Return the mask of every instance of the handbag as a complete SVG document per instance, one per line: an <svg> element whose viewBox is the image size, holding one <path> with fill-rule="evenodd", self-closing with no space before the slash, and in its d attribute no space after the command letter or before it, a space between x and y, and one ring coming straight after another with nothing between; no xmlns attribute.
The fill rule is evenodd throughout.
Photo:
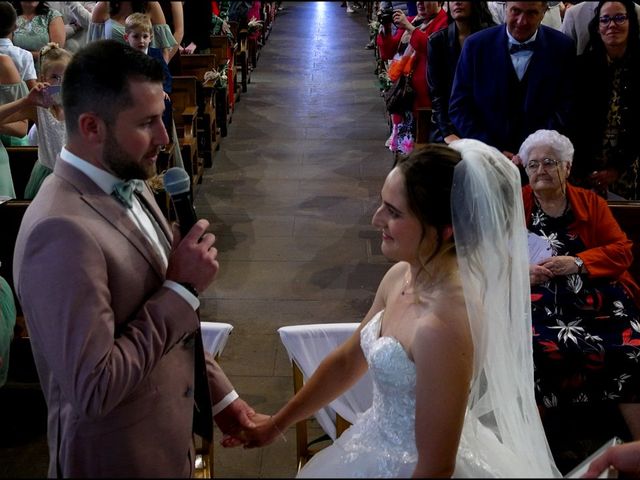
<svg viewBox="0 0 640 480"><path fill-rule="evenodd" d="M391 114L402 114L413 109L413 104L415 96L415 92L411 84L413 70L407 75L401 75L384 94L384 98L387 111Z"/></svg>

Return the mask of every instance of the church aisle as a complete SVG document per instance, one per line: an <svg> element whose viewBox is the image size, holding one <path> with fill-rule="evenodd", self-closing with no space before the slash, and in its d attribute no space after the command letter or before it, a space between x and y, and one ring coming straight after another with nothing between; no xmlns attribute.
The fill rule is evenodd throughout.
<svg viewBox="0 0 640 480"><path fill-rule="evenodd" d="M389 265L379 252L380 236L369 223L379 200L380 188L392 164L392 154L383 145L388 135L383 104L378 92L373 51L364 48L370 37L364 10L348 15L338 2L283 2L284 10L279 12L246 92L236 106L229 133L195 193L196 212L211 221L219 250L220 272L214 284L203 295L202 319L230 323L235 327L220 360L241 396L259 412L274 413L292 393L291 366L276 331L281 325L360 321L370 306L378 282ZM296 473L295 428L287 431L287 443L280 441L262 450L224 449L216 445L214 468L216 477L291 477Z"/></svg>

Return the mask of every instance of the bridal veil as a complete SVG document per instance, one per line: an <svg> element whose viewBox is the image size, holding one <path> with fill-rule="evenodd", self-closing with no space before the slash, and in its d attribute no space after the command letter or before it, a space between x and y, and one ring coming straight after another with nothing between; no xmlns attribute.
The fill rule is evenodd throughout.
<svg viewBox="0 0 640 480"><path fill-rule="evenodd" d="M553 460L535 402L532 345L532 331L526 230L518 169L498 150L476 140L462 139L449 145L461 154L463 159L455 168L452 196L453 227L459 266L474 345L474 373L460 446L455 476L475 476L469 465L477 465L479 471L502 477L561 477Z"/></svg>

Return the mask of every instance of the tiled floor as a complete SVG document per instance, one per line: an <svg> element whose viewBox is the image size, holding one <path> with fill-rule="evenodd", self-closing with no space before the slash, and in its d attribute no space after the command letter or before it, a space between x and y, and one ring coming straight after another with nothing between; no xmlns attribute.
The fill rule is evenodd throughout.
<svg viewBox="0 0 640 480"><path fill-rule="evenodd" d="M388 134L383 105L378 92L373 51L364 49L370 35L364 11L348 15L338 2L283 2L284 10L280 11L247 90L237 105L229 131L202 184L196 187L195 199L197 214L210 220L217 239L221 269L214 285L203 294L202 320L229 322L235 327L220 361L240 394L259 412L272 413L292 394L291 367L276 332L279 326L306 323L359 321L368 308L379 280L389 265L379 253L378 238L370 223L382 183L393 162L391 154L383 145ZM215 448L215 477L292 477L296 472L295 432L289 429L286 443L281 441L263 449L248 450ZM30 431L15 434L13 443L0 446L0 478L46 476L47 454L42 417ZM29 416L34 409L16 413Z"/></svg>

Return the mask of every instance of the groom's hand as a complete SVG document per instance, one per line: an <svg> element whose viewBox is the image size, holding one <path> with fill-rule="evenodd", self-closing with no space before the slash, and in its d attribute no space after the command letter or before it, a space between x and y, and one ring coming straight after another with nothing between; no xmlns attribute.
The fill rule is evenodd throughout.
<svg viewBox="0 0 640 480"><path fill-rule="evenodd" d="M228 447L237 446L245 443L243 439L243 430L255 427L252 417L256 415L255 411L243 400L238 398L213 417L216 423L224 435L223 441L223 445Z"/></svg>
<svg viewBox="0 0 640 480"><path fill-rule="evenodd" d="M248 429L244 432L245 436L244 448L252 448L265 446L271 443L276 439L281 436L284 438L284 436L276 425L272 416L261 415L260 419L254 417L255 424L255 428Z"/></svg>
<svg viewBox="0 0 640 480"><path fill-rule="evenodd" d="M220 443L224 448L235 447L242 445L246 447L252 436L252 432L259 425L269 420L269 416L260 413L256 413L249 417L254 427L242 428L232 434L225 434Z"/></svg>

